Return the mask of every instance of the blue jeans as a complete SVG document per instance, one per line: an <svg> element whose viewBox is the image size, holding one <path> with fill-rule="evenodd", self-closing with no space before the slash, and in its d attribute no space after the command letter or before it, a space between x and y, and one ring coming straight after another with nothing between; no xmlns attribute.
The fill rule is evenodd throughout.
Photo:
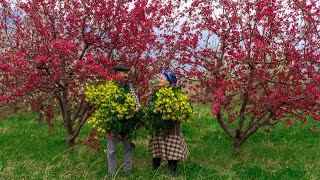
<svg viewBox="0 0 320 180"><path fill-rule="evenodd" d="M107 144L108 142L107 149L108 167L108 171L109 175L113 175L116 171L116 153L117 145L119 141L118 136L119 138L119 134L118 133L114 133L110 139L108 136ZM124 172L130 173L130 172L132 169L132 148L131 143L132 145L132 139L129 137L125 135L121 135L122 139L122 143L124 147L124 161L123 168Z"/></svg>

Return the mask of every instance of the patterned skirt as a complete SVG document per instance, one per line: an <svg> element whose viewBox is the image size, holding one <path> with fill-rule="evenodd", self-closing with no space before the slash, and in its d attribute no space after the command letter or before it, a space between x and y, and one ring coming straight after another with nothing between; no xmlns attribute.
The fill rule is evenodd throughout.
<svg viewBox="0 0 320 180"><path fill-rule="evenodd" d="M189 152L187 146L183 137L181 133L180 135L168 135L167 137L161 136L155 136L149 141L148 148L149 151L153 157L154 158L160 158L164 160L178 160L184 158L186 158L189 154Z"/></svg>

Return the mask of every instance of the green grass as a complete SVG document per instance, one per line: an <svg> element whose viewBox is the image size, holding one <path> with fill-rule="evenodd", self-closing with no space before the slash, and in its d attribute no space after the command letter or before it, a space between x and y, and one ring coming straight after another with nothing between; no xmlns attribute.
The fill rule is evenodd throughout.
<svg viewBox="0 0 320 180"><path fill-rule="evenodd" d="M245 142L242 153L238 156L232 154L232 141L223 131L213 117L211 117L209 107L196 105L195 109L197 115L193 123L183 124L183 132L191 155L185 160L178 162L178 179L320 179L320 135L312 132L301 126L294 126L290 127L280 124L276 129L272 129L272 135L267 135L261 130ZM37 124L36 115L22 114L0 121L0 179L108 179L106 155L103 151L97 152L87 146L79 144L75 148L67 150L65 144L66 135L61 123L58 119L55 123L56 129L48 134L48 127L44 124ZM163 162L159 172L153 172L151 168L151 158L147 150L148 139L144 136L138 138L135 142L136 146L133 157L134 167L132 176L128 178L122 172L120 166L122 162L122 146L119 144L118 151L119 171L114 179L172 179L167 168L167 162ZM80 139L88 135L88 125L82 133Z"/></svg>

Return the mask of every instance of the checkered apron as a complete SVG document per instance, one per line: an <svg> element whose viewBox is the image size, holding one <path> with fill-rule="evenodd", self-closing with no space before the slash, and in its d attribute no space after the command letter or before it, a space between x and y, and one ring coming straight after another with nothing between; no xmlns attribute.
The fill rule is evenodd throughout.
<svg viewBox="0 0 320 180"><path fill-rule="evenodd" d="M148 145L149 152L152 154L153 158L160 158L164 160L178 160L184 158L186 158L189 154L189 152L187 146L183 137L181 133L178 135L158 136L154 136L150 141Z"/></svg>

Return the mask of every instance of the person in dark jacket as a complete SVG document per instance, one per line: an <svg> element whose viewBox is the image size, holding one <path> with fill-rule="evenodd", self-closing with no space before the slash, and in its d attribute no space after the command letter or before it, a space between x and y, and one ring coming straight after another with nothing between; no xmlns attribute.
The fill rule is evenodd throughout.
<svg viewBox="0 0 320 180"><path fill-rule="evenodd" d="M123 169L125 174L127 175L131 175L132 165L133 164L132 159L132 140L130 136L122 132L117 132L111 131L110 133L109 131L109 136L107 142L107 148L108 168L108 172L109 176L115 175L114 174L116 170L115 168L116 166L116 155L117 143L121 140L124 147L124 160ZM139 101L134 89L128 81L129 74L128 73L130 69L130 68L122 64L120 64L114 67L114 68L117 78L119 78L123 83L124 81L123 87L129 91L134 97L136 105L137 104L139 104ZM134 113L136 113L140 110L138 108L134 110Z"/></svg>

